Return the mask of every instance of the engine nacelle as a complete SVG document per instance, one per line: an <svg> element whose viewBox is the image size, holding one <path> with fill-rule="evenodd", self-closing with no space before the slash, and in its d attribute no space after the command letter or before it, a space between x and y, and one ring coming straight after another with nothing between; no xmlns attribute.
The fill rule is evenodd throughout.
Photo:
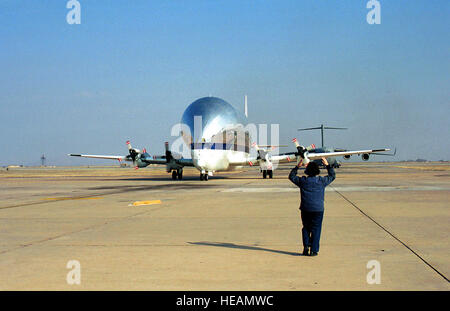
<svg viewBox="0 0 450 311"><path fill-rule="evenodd" d="M346 160L349 160L351 156L352 155L345 155L342 157Z"/></svg>
<svg viewBox="0 0 450 311"><path fill-rule="evenodd" d="M368 161L369 159L369 154L362 154L362 156L361 156L363 161Z"/></svg>
<svg viewBox="0 0 450 311"><path fill-rule="evenodd" d="M135 163L136 167L141 168L147 167L149 164L143 161L139 158L135 161Z"/></svg>

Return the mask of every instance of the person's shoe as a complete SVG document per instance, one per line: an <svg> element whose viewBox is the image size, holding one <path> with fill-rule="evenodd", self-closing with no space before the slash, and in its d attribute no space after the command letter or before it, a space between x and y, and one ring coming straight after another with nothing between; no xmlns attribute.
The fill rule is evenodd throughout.
<svg viewBox="0 0 450 311"><path fill-rule="evenodd" d="M311 252L310 256L316 256L319 254L316 252Z"/></svg>
<svg viewBox="0 0 450 311"><path fill-rule="evenodd" d="M305 247L302 254L304 256L308 256L309 254L309 248L307 247Z"/></svg>

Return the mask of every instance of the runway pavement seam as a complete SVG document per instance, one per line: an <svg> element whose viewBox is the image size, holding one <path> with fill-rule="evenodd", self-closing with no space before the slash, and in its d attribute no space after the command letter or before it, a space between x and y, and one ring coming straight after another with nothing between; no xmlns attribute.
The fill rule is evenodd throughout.
<svg viewBox="0 0 450 311"><path fill-rule="evenodd" d="M4 209L8 209L12 208L29 206L34 205L44 204L70 200L76 200L90 198L97 197L99 197L110 194L108 193L106 194L95 194L87 196L69 197L63 197L59 199L57 198L52 199L54 200L47 200L37 201L19 204L1 207L0 206L0 210Z"/></svg>
<svg viewBox="0 0 450 311"><path fill-rule="evenodd" d="M446 281L449 282L449 279L432 265L428 262L416 252L409 246L397 237L391 232L366 213L354 203L337 190L332 186L330 186L332 189L348 202L362 214L374 223L384 231L387 233L411 252L416 256L429 267L433 270Z"/></svg>
<svg viewBox="0 0 450 311"><path fill-rule="evenodd" d="M118 219L114 219L114 218L100 224L96 224L82 229L64 233L59 235L35 241L30 242L11 249L0 251L0 255L2 255L6 253L38 244L44 243L50 241L66 236L76 233L78 233L98 227L117 222L138 216L149 213L162 208L163 207L159 207L159 208L152 209L124 217Z"/></svg>
<svg viewBox="0 0 450 311"><path fill-rule="evenodd" d="M68 200L76 200L90 198L100 197L109 195L120 194L126 192L140 191L155 192L160 192L165 191L159 188L175 185L172 183L169 184L164 184L154 186L156 187L148 190L148 185L136 185L129 188L106 192L87 195L82 195L70 197L53 198L53 200L43 200L24 203L0 207L0 210L21 207L36 205L48 203L58 202ZM176 188L175 190L179 192L182 191L187 191L191 192L198 189L191 188L185 189ZM217 187L216 185L212 185L208 186L213 188ZM203 190L204 188L200 189ZM197 183L194 184L197 185Z"/></svg>

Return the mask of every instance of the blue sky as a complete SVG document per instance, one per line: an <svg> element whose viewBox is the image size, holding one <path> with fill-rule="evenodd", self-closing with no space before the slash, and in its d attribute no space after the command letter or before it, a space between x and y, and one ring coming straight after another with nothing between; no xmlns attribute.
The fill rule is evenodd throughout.
<svg viewBox="0 0 450 311"><path fill-rule="evenodd" d="M180 119L185 108L197 98L210 95L221 97L238 108L243 108L244 93L249 97L249 121L256 123L280 123L280 143L289 143L293 136L305 144L320 143L320 132L297 132L296 128L320 125L345 126L350 130L325 133L327 145L344 148L397 147L397 160L424 158L431 160L450 159L449 136L450 79L449 0L381 0L381 25L369 25L366 21L366 1L318 0L297 1L248 0L197 0L133 1L81 0L81 25L70 25L66 23L67 1L24 1L0 0L0 165L17 164L36 165L44 152L48 164L65 165L106 163L66 157L67 153L126 154L125 140L130 139L136 147L146 147L150 153L161 154L166 140L173 141L169 131Z"/></svg>

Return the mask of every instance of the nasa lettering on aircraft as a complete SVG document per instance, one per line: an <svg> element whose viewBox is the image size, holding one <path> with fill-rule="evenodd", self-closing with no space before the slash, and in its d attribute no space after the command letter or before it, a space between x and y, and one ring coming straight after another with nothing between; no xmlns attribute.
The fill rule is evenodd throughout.
<svg viewBox="0 0 450 311"><path fill-rule="evenodd" d="M144 149L134 149L128 140L127 144L129 153L123 156L78 154L68 154L71 156L92 158L109 159L132 162L136 169L145 167L151 164L165 165L167 173L171 173L174 180L181 180L183 175L183 167L196 167L200 174L200 180L205 181L216 172L235 170L255 166L259 167L263 178L272 178L274 170L279 163L298 162L302 161L305 165L311 161L340 156L347 157L357 154L362 156L363 160L369 160L369 155L391 150L384 148L379 149L326 151L316 150L311 146L307 147L301 146L295 138L293 142L297 151L279 154L272 154L272 149L281 146L257 146L256 141L256 125L248 123L247 116L247 101L245 96L245 115L223 99L215 97L204 97L195 101L188 106L181 117L180 138L188 148L189 158L170 150L168 142L165 143L165 154L152 156Z"/></svg>

